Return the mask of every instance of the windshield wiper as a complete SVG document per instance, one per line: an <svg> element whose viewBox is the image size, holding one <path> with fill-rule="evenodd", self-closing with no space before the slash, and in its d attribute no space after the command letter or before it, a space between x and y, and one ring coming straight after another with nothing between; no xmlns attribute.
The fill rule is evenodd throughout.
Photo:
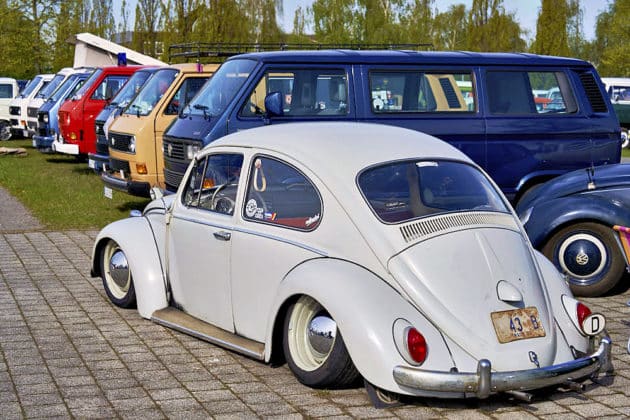
<svg viewBox="0 0 630 420"><path fill-rule="evenodd" d="M135 105L131 105L131 108L135 108L136 110L136 115L139 119L140 115L140 106L133 104Z"/></svg>
<svg viewBox="0 0 630 420"><path fill-rule="evenodd" d="M194 110L195 109L202 110L204 119L210 119L208 118L212 116L206 111L210 108L208 106L200 104L197 104L193 105Z"/></svg>

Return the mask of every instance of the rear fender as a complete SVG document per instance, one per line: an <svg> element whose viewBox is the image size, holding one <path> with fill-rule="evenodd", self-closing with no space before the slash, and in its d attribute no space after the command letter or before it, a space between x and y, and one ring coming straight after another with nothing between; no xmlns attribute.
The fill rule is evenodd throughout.
<svg viewBox="0 0 630 420"><path fill-rule="evenodd" d="M397 393L419 395L417 391L406 390L395 383L392 372L394 367L399 365L410 366L403 358L397 349L393 335L394 322L402 317L424 335L429 346L428 356L421 368L448 371L455 366L454 357L466 362L464 368L476 369L476 362L459 349L449 349L437 328L431 323L397 291L372 272L346 261L325 258L307 261L293 269L280 284L268 324L266 339L265 358L268 362L271 358L274 326L282 325L282 310L286 303L302 295L307 295L318 301L329 313L336 322L351 357L357 369L366 380L379 387ZM277 353L282 348L275 348ZM459 355L451 356L456 351Z"/></svg>
<svg viewBox="0 0 630 420"><path fill-rule="evenodd" d="M100 260L101 251L109 240L115 240L125 253L131 270L136 296L138 313L143 317L150 319L153 312L167 306L165 279L156 243L150 224L145 217L133 217L114 222L106 226L97 236L93 250L92 259L92 277L98 277L102 276Z"/></svg>
<svg viewBox="0 0 630 420"><path fill-rule="evenodd" d="M621 225L626 226L630 223L630 212L625 208L614 205L608 200L593 196L584 196L580 195L561 198L537 205L533 210L524 227L534 247L538 248L542 247L549 237L560 228L568 224L583 221L595 221L607 226Z"/></svg>

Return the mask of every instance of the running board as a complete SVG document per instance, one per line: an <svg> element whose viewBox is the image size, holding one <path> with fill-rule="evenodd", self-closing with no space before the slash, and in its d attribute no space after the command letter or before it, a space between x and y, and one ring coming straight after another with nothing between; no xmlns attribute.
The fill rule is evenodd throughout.
<svg viewBox="0 0 630 420"><path fill-rule="evenodd" d="M219 328L191 316L182 311L171 307L167 307L156 311L152 314L151 320L156 323L192 336L224 348L240 353L258 360L264 361L264 354L265 348L264 344L251 340L245 338Z"/></svg>

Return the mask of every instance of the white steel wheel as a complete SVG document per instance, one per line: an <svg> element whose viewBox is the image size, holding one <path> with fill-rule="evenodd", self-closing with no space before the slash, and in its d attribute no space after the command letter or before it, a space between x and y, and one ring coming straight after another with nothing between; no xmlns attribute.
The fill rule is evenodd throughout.
<svg viewBox="0 0 630 420"><path fill-rule="evenodd" d="M135 306L136 300L134 287L130 268L125 253L115 241L109 240L106 245L102 248L101 255L101 274L105 290L110 300L119 307L128 308Z"/></svg>
<svg viewBox="0 0 630 420"><path fill-rule="evenodd" d="M288 365L299 381L306 385L319 388L330 387L345 387L350 385L358 379L359 375L351 360L335 322L325 309L315 300L307 296L301 296L289 309L285 320L283 340L283 348Z"/></svg>

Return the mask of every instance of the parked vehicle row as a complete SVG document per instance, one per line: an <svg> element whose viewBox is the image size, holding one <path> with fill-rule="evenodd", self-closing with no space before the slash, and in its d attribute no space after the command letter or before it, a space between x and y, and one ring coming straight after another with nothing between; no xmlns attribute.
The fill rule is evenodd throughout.
<svg viewBox="0 0 630 420"><path fill-rule="evenodd" d="M118 67L98 69L73 97L59 108L59 133L52 143L51 150L89 157L88 165L100 173L108 197L115 190L148 197L153 186L174 193L198 150L229 133L261 126L297 122L358 121L400 126L434 135L461 150L489 173L517 209L533 243L564 273L575 294L591 296L606 293L625 276L623 256L611 233L613 225L630 226L628 165L620 165L621 135L619 123L602 83L592 65L581 60L520 54L444 53L436 52L323 50L264 52L235 55L220 66L181 65L144 69L142 81L126 92L118 111L105 114L95 126L94 121L107 102L137 68L127 67L124 77ZM567 204L583 202L577 209Z"/></svg>
<svg viewBox="0 0 630 420"><path fill-rule="evenodd" d="M386 405L399 395L484 398L499 392L529 401L531 391L552 386L581 389L581 382L610 369L610 343L605 331L605 318L574 298L573 294L592 296L608 292L623 278L628 264L626 226L630 226L630 165L620 164L622 138L619 123L602 82L591 64L580 60L520 54L440 53L436 52L321 50L247 53L230 57L222 65L114 66L87 71L67 70L56 88L41 94L52 98L38 108L36 148L88 158L88 166L100 174L106 197L117 191L156 198L140 213L109 225L100 232L93 248L92 275L102 277L107 296L119 307L137 307L141 316L266 362L285 361L301 383L316 387L347 386L362 378L375 405ZM50 114L57 110L57 129Z"/></svg>

